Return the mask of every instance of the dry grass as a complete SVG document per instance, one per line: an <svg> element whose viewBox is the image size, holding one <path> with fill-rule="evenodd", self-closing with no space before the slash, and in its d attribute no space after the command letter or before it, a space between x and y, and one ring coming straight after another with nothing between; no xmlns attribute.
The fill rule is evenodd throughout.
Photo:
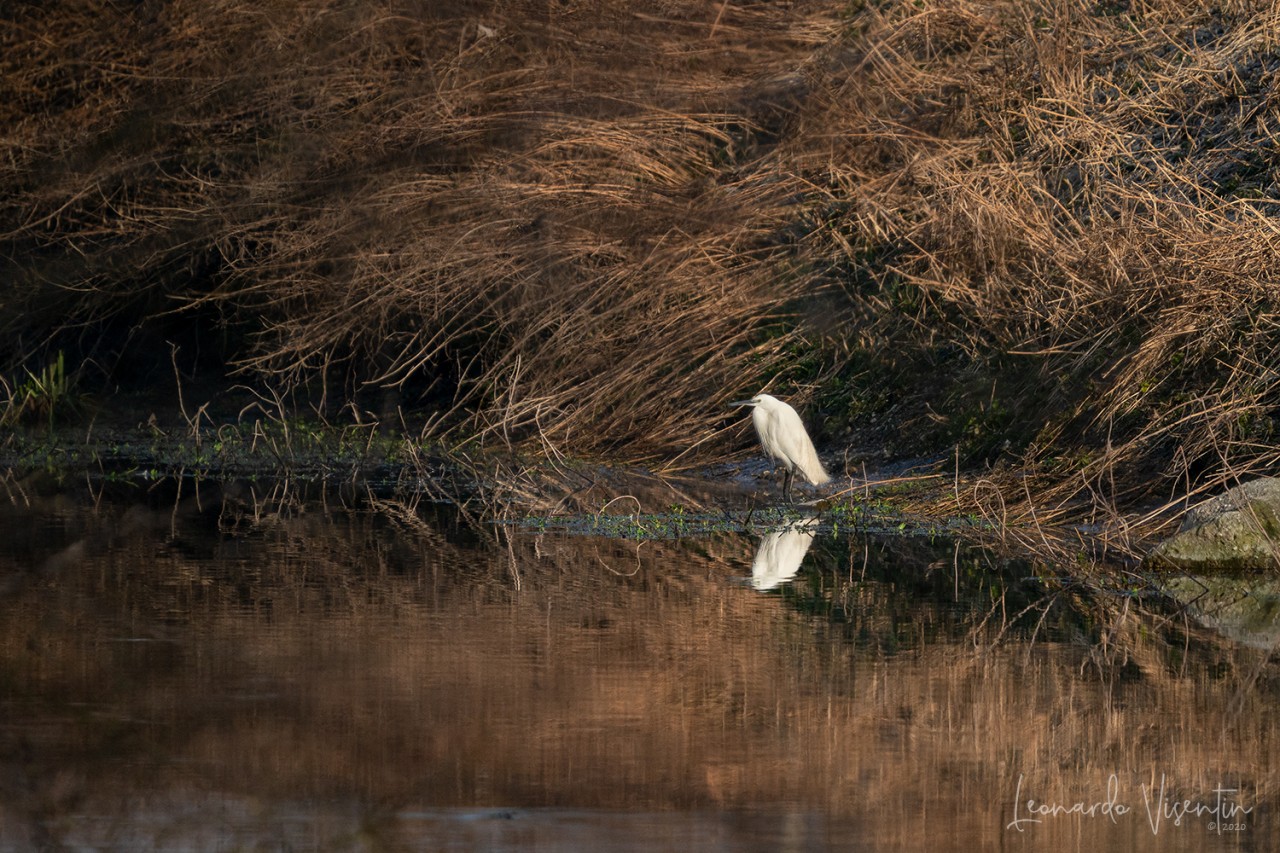
<svg viewBox="0 0 1280 853"><path fill-rule="evenodd" d="M228 354L242 370L286 384L308 382L339 403L366 385L404 387L412 405L426 400L435 414L427 431L444 425L487 440L637 457L703 442L721 424L720 398L756 389L782 368L780 357L801 335L786 319L804 276L779 281L777 264L804 190L794 178L762 168L757 148L776 107L795 95L785 72L835 33L830 4L690 10L678 3L639 12L622 3L584 7L513 3L450 4L447 11L396 2L363 4L304 0L251 8L234 3L167 3L146 22L113 17L121 30L143 27L146 55L89 60L87 69L57 50L11 59L9 78L44 114L11 136L6 174L7 245L27 249L7 325L19 359L49 330L49 289L64 283L34 257L76 258L69 324L174 311L181 318L223 317L236 340ZM14 41L59 45L92 40L100 19L90 2L27 12ZM89 140L66 150L71 125L84 127ZM69 82L60 90L47 78L60 63ZM86 145L103 149L93 161L77 155ZM60 114L47 111L58 98L72 103Z"/></svg>
<svg viewBox="0 0 1280 853"><path fill-rule="evenodd" d="M1280 235L1274 222L1280 126L1273 89L1280 15L1271 3L939 2L850 6L831 2L717 6L476 2L437 9L400 2L159 3L124 14L108 4L79 0L14 11L0 51L5 156L0 159L5 363L27 363L51 341L77 340L80 356L98 358L217 321L225 331L210 346L244 372L277 384L308 388L334 408L369 387L399 388L404 406L429 413L422 430L537 450L643 460L725 448L723 400L768 384L804 396L814 390L836 424L862 410L849 397L876 396L890 431L987 456L1005 445L1043 472L1041 500L1068 516L1208 489L1280 461L1272 446Z"/></svg>
<svg viewBox="0 0 1280 853"><path fill-rule="evenodd" d="M1280 192L1274 173L1280 119L1268 81L1280 62L1274 39L1277 12L1269 3L1226 10L1186 2L1105 6L1068 1L1039 4L937 4L863 12L859 34L809 108L808 122L830 135L830 150L818 154L812 169L827 169L840 207L813 242L847 278L853 303L865 306L864 347L902 350L904 338L925 351L959 350L956 384L930 401L936 417L959 434L970 411L992 445L1009 434L1026 443L1030 461L1049 464L1058 502L1090 492L1094 506L1210 487L1278 460L1272 447L1277 310L1274 282L1280 269L1280 233L1273 218ZM965 375L986 377L966 398ZM876 265L849 264L870 255Z"/></svg>

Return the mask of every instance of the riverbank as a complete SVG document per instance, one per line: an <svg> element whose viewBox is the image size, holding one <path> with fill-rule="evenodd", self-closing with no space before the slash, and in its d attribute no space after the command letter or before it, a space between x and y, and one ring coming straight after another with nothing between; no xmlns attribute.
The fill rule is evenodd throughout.
<svg viewBox="0 0 1280 853"><path fill-rule="evenodd" d="M103 416L87 425L9 430L0 440L0 479L11 500L84 488L149 490L164 482L187 482L187 495L233 483L259 484L258 491L297 499L333 491L359 503L361 494L414 507L423 501L455 504L477 520L644 540L728 532L755 532L801 522L832 536L848 530L892 535L957 536L1014 553L1070 564L1134 565L1156 533L1176 522L1177 508L1087 516L1096 506L1081 502L1055 506L1034 499L1046 490L1022 468L961 469L957 457L890 461L876 448L824 454L834 480L822 489L799 485L795 506L782 502L780 475L758 451L747 451L722 462L661 468L525 455L473 446L436 444L371 425L341 427L298 419L267 418L259 411L217 425L207 413L201 425L172 413L132 425Z"/></svg>
<svg viewBox="0 0 1280 853"><path fill-rule="evenodd" d="M164 386L180 399L120 414L132 425L176 411L196 448L177 462L193 471L247 448L279 469L312 452L334 471L359 462L379 440L557 465L563 458L675 472L748 457L754 438L723 404L765 389L795 403L827 454L873 446L867 467L926 458L953 487L951 514L985 513L1038 526L1083 522L1131 534L1174 508L1280 464L1276 436L1280 255L1274 94L1276 10L1266 4L995 2L725 4L639 15L628 3L428 6L300 0L271 5L160 2L123 10L104 0L27 5L0 34L2 117L12 133L0 142L0 421L5 429L94 422L80 410ZM209 418L205 403L248 387L250 412ZM308 449L308 420L326 433Z"/></svg>

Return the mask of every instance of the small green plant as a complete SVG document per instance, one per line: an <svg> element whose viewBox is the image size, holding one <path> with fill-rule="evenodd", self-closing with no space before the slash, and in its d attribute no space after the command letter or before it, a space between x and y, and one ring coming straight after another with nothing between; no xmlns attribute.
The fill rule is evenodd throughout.
<svg viewBox="0 0 1280 853"><path fill-rule="evenodd" d="M683 506L679 504L670 505L670 510L671 518L674 524L677 535L683 535L685 532L685 510Z"/></svg>
<svg viewBox="0 0 1280 853"><path fill-rule="evenodd" d="M35 417L47 418L51 428L55 413L72 405L71 382L66 373L64 352L59 351L55 360L36 373L24 368L25 379L10 384L1 379L7 398L0 413L0 425L10 426Z"/></svg>

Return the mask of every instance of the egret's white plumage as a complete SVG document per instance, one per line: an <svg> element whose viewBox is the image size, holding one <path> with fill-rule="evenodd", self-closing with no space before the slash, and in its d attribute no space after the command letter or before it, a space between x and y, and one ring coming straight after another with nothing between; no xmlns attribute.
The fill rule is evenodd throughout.
<svg viewBox="0 0 1280 853"><path fill-rule="evenodd" d="M784 466L784 495L789 502L793 475L798 472L812 485L821 485L831 480L822 464L798 414L790 405L767 394L760 394L748 400L735 402L730 405L753 407L752 420L764 450L769 457Z"/></svg>

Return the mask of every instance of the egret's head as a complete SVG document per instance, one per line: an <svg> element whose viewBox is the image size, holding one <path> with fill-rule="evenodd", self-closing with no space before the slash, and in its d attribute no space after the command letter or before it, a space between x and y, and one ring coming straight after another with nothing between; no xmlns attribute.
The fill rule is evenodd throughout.
<svg viewBox="0 0 1280 853"><path fill-rule="evenodd" d="M760 394L748 400L737 401L730 403L730 407L752 407L763 406L767 408L770 404L776 402L776 399L767 394Z"/></svg>

